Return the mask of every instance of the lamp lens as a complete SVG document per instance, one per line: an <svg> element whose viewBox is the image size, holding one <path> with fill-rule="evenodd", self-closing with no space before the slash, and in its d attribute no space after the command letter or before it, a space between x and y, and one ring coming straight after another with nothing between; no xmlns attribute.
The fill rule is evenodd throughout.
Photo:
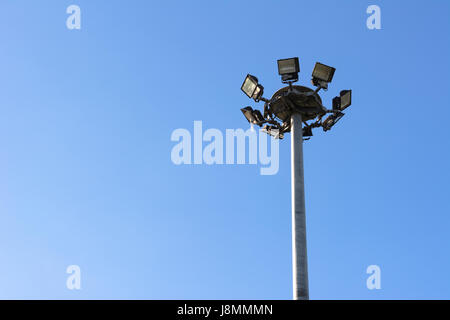
<svg viewBox="0 0 450 320"><path fill-rule="evenodd" d="M316 64L313 71L313 77L326 82L331 82L332 79L335 71L335 68L330 67L320 63L316 63Z"/></svg>
<svg viewBox="0 0 450 320"><path fill-rule="evenodd" d="M343 110L349 106L351 105L351 90L347 90L349 91L342 91L343 95L341 95L341 110Z"/></svg>
<svg viewBox="0 0 450 320"><path fill-rule="evenodd" d="M292 58L290 59L286 59L278 60L278 67L279 75L290 74L299 72L299 65L298 58Z"/></svg>
<svg viewBox="0 0 450 320"><path fill-rule="evenodd" d="M244 82L241 89L251 99L257 87L257 82L253 81L254 80L250 78L248 75Z"/></svg>

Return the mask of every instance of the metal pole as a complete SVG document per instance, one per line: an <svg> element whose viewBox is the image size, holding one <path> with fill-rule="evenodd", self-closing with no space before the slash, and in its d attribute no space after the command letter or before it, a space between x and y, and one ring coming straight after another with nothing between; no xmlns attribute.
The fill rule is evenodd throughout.
<svg viewBox="0 0 450 320"><path fill-rule="evenodd" d="M291 168L292 210L292 248L293 270L293 296L294 300L309 300L309 295L308 277L307 254L306 231L305 203L304 186L303 151L302 117L300 113L294 113L291 117Z"/></svg>

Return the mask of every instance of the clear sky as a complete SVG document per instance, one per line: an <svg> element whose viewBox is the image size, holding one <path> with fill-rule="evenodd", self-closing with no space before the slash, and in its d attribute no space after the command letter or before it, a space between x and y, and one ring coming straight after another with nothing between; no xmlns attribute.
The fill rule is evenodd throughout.
<svg viewBox="0 0 450 320"><path fill-rule="evenodd" d="M344 117L329 133L318 132L304 147L310 299L381 299L450 298L449 105L449 24L450 3L446 0L418 1L210 1L1 0L0 11L0 298L115 299L288 299L292 298L290 182L290 135L280 143L280 172L270 176L259 175L260 165L175 165L171 160L171 132L180 127L193 132L194 120L202 120L204 129L249 128L239 109L254 104L239 89L247 72L256 75L264 86L267 97L281 87L275 60L299 56L301 70L299 84L309 85L312 68L317 61L336 67L335 78L321 99L329 106L341 89L353 89L353 104ZM377 264L381 269L381 290L366 289L366 267ZM68 30L66 8L73 3L81 8L81 30ZM368 30L366 8L374 3L381 8L381 30ZM81 267L81 290L68 290L66 284L68 265Z"/></svg>

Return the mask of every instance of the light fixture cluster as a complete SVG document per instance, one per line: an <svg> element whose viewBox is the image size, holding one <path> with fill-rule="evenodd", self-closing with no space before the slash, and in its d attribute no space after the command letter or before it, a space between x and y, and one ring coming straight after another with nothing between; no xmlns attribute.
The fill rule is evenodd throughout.
<svg viewBox="0 0 450 320"><path fill-rule="evenodd" d="M294 58L278 60L278 72L281 77L281 82L289 85L277 91L270 100L263 97L264 92L264 88L255 76L248 74L242 84L241 89L247 96L256 102L263 101L265 102L263 114L249 106L242 109L241 110L249 123L262 127L264 124L263 130L276 138L282 139L285 133L290 131L290 118L293 113L298 112L302 114L303 125L303 136L306 141L313 135L312 128L322 127L324 131L329 131L344 115L343 111L351 105L351 100L352 90L345 90L341 91L339 96L334 98L332 102L332 109L330 110L324 107L318 93L321 89L328 90L328 85L332 80L336 69L318 62L316 64L312 73L312 84L317 88L314 90L301 86L293 85L293 83L298 81L298 75L300 71L299 58ZM330 114L326 119L322 120L326 114Z"/></svg>

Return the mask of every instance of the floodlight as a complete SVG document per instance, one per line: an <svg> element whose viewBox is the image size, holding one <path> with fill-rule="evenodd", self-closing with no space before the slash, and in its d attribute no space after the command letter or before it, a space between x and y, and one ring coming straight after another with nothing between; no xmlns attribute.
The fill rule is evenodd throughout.
<svg viewBox="0 0 450 320"><path fill-rule="evenodd" d="M294 82L298 81L298 73L300 72L299 61L297 57L293 58L285 59L282 59L278 60L278 71L280 76L281 74L282 78L282 82L285 83L290 82Z"/></svg>
<svg viewBox="0 0 450 320"><path fill-rule="evenodd" d="M257 89L258 85L258 79L255 77L249 74L248 74L245 79L241 87L241 90L250 98L252 98L254 94Z"/></svg>
<svg viewBox="0 0 450 320"><path fill-rule="evenodd" d="M334 118L335 118L334 115L329 116L326 120L325 119L322 125L323 126L323 130L326 131L330 130L335 123Z"/></svg>
<svg viewBox="0 0 450 320"><path fill-rule="evenodd" d="M241 109L242 112L249 123L256 124L260 126L261 128L263 121L264 123L264 119L260 111L258 110L254 110L249 106L246 107Z"/></svg>
<svg viewBox="0 0 450 320"><path fill-rule="evenodd" d="M312 74L313 78L324 81L328 83L332 81L334 74L336 69L323 64L317 62L315 66Z"/></svg>
<svg viewBox="0 0 450 320"><path fill-rule="evenodd" d="M312 81L313 85L326 89L328 88L328 82L329 84L332 80L336 69L323 64L317 62L313 70L312 77Z"/></svg>
<svg viewBox="0 0 450 320"><path fill-rule="evenodd" d="M340 110L344 110L345 109L351 105L351 101L352 91L350 90L344 90L340 92Z"/></svg>
<svg viewBox="0 0 450 320"><path fill-rule="evenodd" d="M322 126L324 131L327 131L331 129L344 115L344 113L339 112L329 116L328 118L323 121Z"/></svg>
<svg viewBox="0 0 450 320"><path fill-rule="evenodd" d="M265 125L262 130L264 132L272 136L276 139L282 139L284 138L284 134L281 132L279 130L276 126L273 126Z"/></svg>
<svg viewBox="0 0 450 320"><path fill-rule="evenodd" d="M246 107L241 109L241 113L242 112L249 123L256 123L256 120L253 114L253 109L249 106Z"/></svg>
<svg viewBox="0 0 450 320"><path fill-rule="evenodd" d="M338 97L333 98L333 110L339 110L341 111L345 109L351 105L351 94L352 94L351 90L344 90L340 92L340 96Z"/></svg>
<svg viewBox="0 0 450 320"><path fill-rule="evenodd" d="M313 136L312 129L312 127L310 126L306 126L308 127L304 127L302 130L303 134L303 137L309 137Z"/></svg>

